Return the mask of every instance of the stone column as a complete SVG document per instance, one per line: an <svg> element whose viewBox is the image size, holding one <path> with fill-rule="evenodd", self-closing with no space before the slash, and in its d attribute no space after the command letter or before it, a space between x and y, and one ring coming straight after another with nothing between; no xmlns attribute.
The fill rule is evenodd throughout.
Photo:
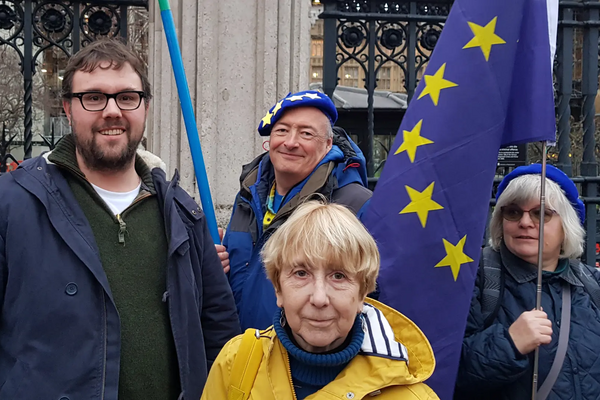
<svg viewBox="0 0 600 400"><path fill-rule="evenodd" d="M259 121L276 101L290 92L307 89L310 54L310 2L305 0L170 0L183 57L212 194L220 227L227 223L236 192L239 188L239 177L242 165L249 162L263 151L264 138L260 137L256 130ZM151 104L147 127L148 149L163 159L171 176L177 168L181 175L181 186L199 200L191 157L159 10L155 2L150 2L150 38L149 63L155 98Z"/></svg>

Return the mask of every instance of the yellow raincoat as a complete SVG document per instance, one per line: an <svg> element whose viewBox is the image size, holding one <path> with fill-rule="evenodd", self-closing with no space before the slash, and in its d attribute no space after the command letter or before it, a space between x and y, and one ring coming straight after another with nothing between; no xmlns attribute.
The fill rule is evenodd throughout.
<svg viewBox="0 0 600 400"><path fill-rule="evenodd" d="M356 400L361 399L386 400L434 400L439 398L423 381L430 377L435 367L435 361L432 349L426 337L414 323L395 310L371 299L367 299L367 303L372 304L389 323L396 341L404 345L408 357L408 364L404 361L359 353L334 380L317 392L306 398L306 400L321 399ZM296 399L293 387L287 352L277 337L273 328L261 332L263 351L263 357L249 399L254 400L289 400ZM201 400L227 400L230 383L230 372L241 342L242 334L227 342L212 366Z"/></svg>

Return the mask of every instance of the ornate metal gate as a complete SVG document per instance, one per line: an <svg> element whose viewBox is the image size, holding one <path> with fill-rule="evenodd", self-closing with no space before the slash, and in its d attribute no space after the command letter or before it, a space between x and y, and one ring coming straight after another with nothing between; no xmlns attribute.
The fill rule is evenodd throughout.
<svg viewBox="0 0 600 400"><path fill-rule="evenodd" d="M105 36L120 36L127 40L128 24L128 8L133 7L147 7L147 0L120 0L83 2L79 1L23 0L0 0L0 129L0 175L11 163L14 168L20 159L31 158L35 134L39 134L48 147L53 148L55 136L60 136L65 127L60 104L61 67L65 66L68 57L93 40ZM35 128L35 101L45 108Z"/></svg>

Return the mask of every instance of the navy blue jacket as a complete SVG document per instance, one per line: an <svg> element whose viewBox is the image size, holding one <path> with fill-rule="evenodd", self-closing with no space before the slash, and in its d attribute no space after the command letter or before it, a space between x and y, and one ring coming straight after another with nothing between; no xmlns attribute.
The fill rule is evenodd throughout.
<svg viewBox="0 0 600 400"><path fill-rule="evenodd" d="M297 185L286 195L278 212L266 231L262 229L268 194L274 179L274 171L267 152L244 167L240 180L241 188L236 198L230 222L223 243L229 253L230 267L229 279L237 306L242 329L252 328L265 329L272 324L274 314L278 310L274 288L266 276L260 255L261 250L269 237L291 214L304 199L318 193L333 202L347 206L359 216L368 206L372 193L367 187L365 160L360 150L340 128L334 127L334 146L308 177Z"/></svg>
<svg viewBox="0 0 600 400"><path fill-rule="evenodd" d="M535 267L518 258L504 247L500 251L502 265L505 270L505 289L498 314L490 326L485 328L481 308L479 284L475 286L463 345L455 400L478 399L526 400L531 399L533 352L522 356L517 350L508 332L510 325L524 312L535 308L537 273ZM549 372L557 350L562 304L562 284L570 284L572 300L570 333L567 354L557 380L547 400L600 400L600 312L569 265L563 273L543 277L542 307L552 322L552 343L540 347L539 374L538 383L542 384Z"/></svg>
<svg viewBox="0 0 600 400"><path fill-rule="evenodd" d="M31 399L68 400L117 399L120 357L120 322L91 228L58 167L39 157L25 162L15 171L0 178L0 400ZM225 343L240 331L231 291L207 229L204 215L195 202L178 184L177 172L171 182L167 182L163 171L155 167L151 173L163 214L169 243L167 281L163 301L167 301L178 362L182 392L180 398L195 400L200 398L210 366Z"/></svg>

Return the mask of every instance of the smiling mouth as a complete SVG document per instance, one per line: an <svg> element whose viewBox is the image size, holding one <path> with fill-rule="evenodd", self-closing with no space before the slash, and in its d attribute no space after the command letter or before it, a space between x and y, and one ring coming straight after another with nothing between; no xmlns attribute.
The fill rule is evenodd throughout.
<svg viewBox="0 0 600 400"><path fill-rule="evenodd" d="M518 236L517 239L535 240L536 240L538 239L528 236Z"/></svg>
<svg viewBox="0 0 600 400"><path fill-rule="evenodd" d="M301 157L300 155L296 154L285 153L281 152L280 154L284 156L292 157L296 157L297 158Z"/></svg>
<svg viewBox="0 0 600 400"><path fill-rule="evenodd" d="M332 319L318 319L320 320L314 319L309 319L310 323L316 325L325 325L331 323Z"/></svg>
<svg viewBox="0 0 600 400"><path fill-rule="evenodd" d="M101 135L110 136L115 136L123 134L125 131L124 129L118 128L116 129L103 130L99 132Z"/></svg>

